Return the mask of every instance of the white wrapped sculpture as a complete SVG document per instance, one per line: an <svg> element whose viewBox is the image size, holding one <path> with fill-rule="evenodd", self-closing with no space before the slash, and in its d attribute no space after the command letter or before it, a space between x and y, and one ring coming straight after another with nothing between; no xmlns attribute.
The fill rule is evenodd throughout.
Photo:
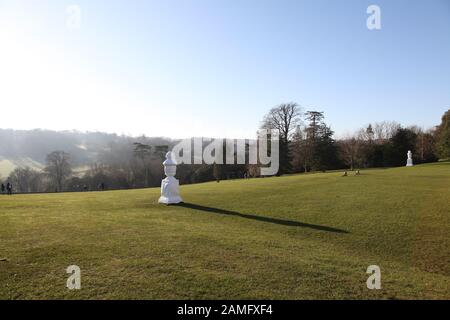
<svg viewBox="0 0 450 320"><path fill-rule="evenodd" d="M413 166L412 152L409 150L407 153L407 162L406 166Z"/></svg>
<svg viewBox="0 0 450 320"><path fill-rule="evenodd" d="M183 202L182 198L180 197L179 190L179 181L174 177L176 173L176 162L172 158L172 152L168 152L166 155L166 160L163 162L166 178L162 180L161 187L161 195L158 202L165 204L175 204Z"/></svg>

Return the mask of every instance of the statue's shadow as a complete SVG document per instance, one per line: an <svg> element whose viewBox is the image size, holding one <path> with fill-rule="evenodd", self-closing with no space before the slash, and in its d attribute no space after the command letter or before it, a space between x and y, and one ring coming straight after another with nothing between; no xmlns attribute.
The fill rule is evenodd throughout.
<svg viewBox="0 0 450 320"><path fill-rule="evenodd" d="M241 213L234 211L226 210L218 208L210 207L189 203L180 203L176 205L179 206L191 209L221 214L235 216L243 218L249 219L286 226L308 228L323 231L338 233L349 233L348 231L341 229L331 227L300 222L288 220L267 217L251 214L247 214Z"/></svg>

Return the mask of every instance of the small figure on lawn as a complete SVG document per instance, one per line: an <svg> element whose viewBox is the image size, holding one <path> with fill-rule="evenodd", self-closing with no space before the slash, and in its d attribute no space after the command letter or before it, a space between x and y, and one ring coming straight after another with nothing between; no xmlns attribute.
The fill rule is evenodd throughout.
<svg viewBox="0 0 450 320"><path fill-rule="evenodd" d="M345 171L343 175L344 176L348 176L347 171Z"/></svg>
<svg viewBox="0 0 450 320"><path fill-rule="evenodd" d="M12 195L12 184L8 182L6 186L7 193L8 195Z"/></svg>

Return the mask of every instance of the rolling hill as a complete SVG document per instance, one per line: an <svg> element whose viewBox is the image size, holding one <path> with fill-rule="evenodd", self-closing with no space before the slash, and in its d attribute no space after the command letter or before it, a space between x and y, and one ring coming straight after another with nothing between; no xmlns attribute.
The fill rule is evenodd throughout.
<svg viewBox="0 0 450 320"><path fill-rule="evenodd" d="M3 177L8 177L9 174L17 167L27 167L40 171L44 168L43 164L33 160L33 159L27 157L21 158L5 159L0 157L0 176Z"/></svg>
<svg viewBox="0 0 450 320"><path fill-rule="evenodd" d="M133 143L138 142L151 145L167 145L171 144L175 141L168 138L156 137L146 137L144 136L136 137L98 132L60 131L45 130L41 129L29 130L0 129L0 177L5 178L17 167L28 167L40 171L45 166L46 160L46 156L50 153L57 150L61 150L70 154L71 163L74 170L77 174L81 174L92 164L98 162L105 162L105 159L110 159L112 153L115 159L127 159L133 155Z"/></svg>

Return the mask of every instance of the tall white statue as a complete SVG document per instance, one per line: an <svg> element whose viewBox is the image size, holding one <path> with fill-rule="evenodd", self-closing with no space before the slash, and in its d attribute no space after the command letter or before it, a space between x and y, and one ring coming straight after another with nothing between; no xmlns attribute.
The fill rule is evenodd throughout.
<svg viewBox="0 0 450 320"><path fill-rule="evenodd" d="M412 152L409 150L407 153L407 162L406 166L413 166Z"/></svg>
<svg viewBox="0 0 450 320"><path fill-rule="evenodd" d="M183 202L182 198L180 197L179 190L179 181L174 177L176 173L176 167L177 163L172 159L172 152L168 152L166 155L166 160L163 162L166 178L162 180L161 187L161 195L158 202L165 204L175 204Z"/></svg>

